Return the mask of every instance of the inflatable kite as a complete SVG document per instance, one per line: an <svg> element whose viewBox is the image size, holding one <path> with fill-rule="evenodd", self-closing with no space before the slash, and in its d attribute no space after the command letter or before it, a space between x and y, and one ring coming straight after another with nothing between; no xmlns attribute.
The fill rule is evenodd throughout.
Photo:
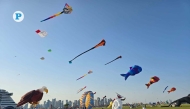
<svg viewBox="0 0 190 109"><path fill-rule="evenodd" d="M36 30L36 32L39 36L43 38L47 36L47 32L46 31Z"/></svg>
<svg viewBox="0 0 190 109"><path fill-rule="evenodd" d="M133 76L140 73L142 70L142 68L140 66L136 65L132 66L134 67L130 67L130 70L125 74L119 74L124 77L125 77L125 79L126 81L129 76Z"/></svg>
<svg viewBox="0 0 190 109"><path fill-rule="evenodd" d="M88 92L84 92L84 93L80 99L80 107L84 109L84 108L87 109L92 109L92 108L94 104L94 93L91 91L86 91Z"/></svg>
<svg viewBox="0 0 190 109"><path fill-rule="evenodd" d="M73 60L77 59L76 58L89 51L99 47L101 46L105 46L106 42L104 39L100 42L100 43L88 50L78 55L70 61L68 62L71 64Z"/></svg>
<svg viewBox="0 0 190 109"><path fill-rule="evenodd" d="M155 76L153 78L152 76L148 84L144 84L147 86L147 90L150 86L151 85L154 83L158 82L160 80L159 77Z"/></svg>
<svg viewBox="0 0 190 109"><path fill-rule="evenodd" d="M113 102L114 101L110 101L110 103L108 107L106 108L110 108L112 106Z"/></svg>
<svg viewBox="0 0 190 109"><path fill-rule="evenodd" d="M107 97L105 96L104 96L103 99Z"/></svg>
<svg viewBox="0 0 190 109"><path fill-rule="evenodd" d="M105 64L105 65L109 64L118 59L122 58L122 56L120 56L115 59Z"/></svg>
<svg viewBox="0 0 190 109"><path fill-rule="evenodd" d="M85 89L86 87L87 86L84 87L78 90L80 91L76 92L78 93Z"/></svg>
<svg viewBox="0 0 190 109"><path fill-rule="evenodd" d="M175 107L180 107L182 103L186 103L190 104L190 93L188 96L184 97L181 98L176 100L169 104L169 108L170 106Z"/></svg>
<svg viewBox="0 0 190 109"><path fill-rule="evenodd" d="M42 22L50 19L60 15L64 13L65 14L70 14L73 10L71 6L69 6L66 2L64 9L63 7L63 11L56 14L45 19L40 22Z"/></svg>
<svg viewBox="0 0 190 109"><path fill-rule="evenodd" d="M77 79L78 80L84 77L89 74L94 73L90 70L88 73Z"/></svg>
<svg viewBox="0 0 190 109"><path fill-rule="evenodd" d="M115 94L117 94L117 98L121 99L123 102L126 98L117 93Z"/></svg>
<svg viewBox="0 0 190 109"><path fill-rule="evenodd" d="M168 91L168 95L170 92L173 92L177 89L174 87L173 87Z"/></svg>
<svg viewBox="0 0 190 109"><path fill-rule="evenodd" d="M19 102L18 104L17 102L17 107L19 107L27 103L33 104L31 105L34 107L36 107L37 103L38 105L43 96L43 92L44 92L48 93L48 89L44 86L42 88L35 90L33 90L27 93L23 96L22 97L20 101Z"/></svg>
<svg viewBox="0 0 190 109"><path fill-rule="evenodd" d="M121 99L117 98L113 101L112 108L113 109L122 109L122 103Z"/></svg>
<svg viewBox="0 0 190 109"><path fill-rule="evenodd" d="M163 94L165 91L168 87L169 86L165 87L164 92L163 90Z"/></svg>

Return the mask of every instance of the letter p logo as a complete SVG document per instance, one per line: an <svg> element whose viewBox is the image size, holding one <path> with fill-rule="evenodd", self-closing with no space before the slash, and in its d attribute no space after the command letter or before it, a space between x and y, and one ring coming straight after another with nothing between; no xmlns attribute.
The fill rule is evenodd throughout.
<svg viewBox="0 0 190 109"><path fill-rule="evenodd" d="M21 11L17 11L13 13L13 17L14 21L19 22L20 22L24 19L24 15Z"/></svg>

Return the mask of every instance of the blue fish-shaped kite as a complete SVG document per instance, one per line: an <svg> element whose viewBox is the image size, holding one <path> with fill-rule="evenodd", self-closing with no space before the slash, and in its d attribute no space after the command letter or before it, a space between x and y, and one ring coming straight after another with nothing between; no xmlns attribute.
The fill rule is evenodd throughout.
<svg viewBox="0 0 190 109"><path fill-rule="evenodd" d="M168 87L169 86L165 87L164 92L163 90L163 94L165 91Z"/></svg>
<svg viewBox="0 0 190 109"><path fill-rule="evenodd" d="M119 74L124 77L125 77L125 79L126 81L129 76L133 76L141 72L142 70L142 68L140 66L136 65L132 66L134 67L130 67L130 70L125 74Z"/></svg>

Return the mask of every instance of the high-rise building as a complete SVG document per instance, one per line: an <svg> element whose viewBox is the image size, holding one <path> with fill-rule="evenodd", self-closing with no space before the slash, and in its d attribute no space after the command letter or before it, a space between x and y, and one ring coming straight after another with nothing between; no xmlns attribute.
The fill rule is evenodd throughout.
<svg viewBox="0 0 190 109"><path fill-rule="evenodd" d="M79 101L78 99L77 104L80 108L80 100Z"/></svg>
<svg viewBox="0 0 190 109"><path fill-rule="evenodd" d="M24 109L28 109L28 103L26 103L23 108Z"/></svg>
<svg viewBox="0 0 190 109"><path fill-rule="evenodd" d="M104 98L104 105L107 105L107 98Z"/></svg>
<svg viewBox="0 0 190 109"><path fill-rule="evenodd" d="M66 104L69 104L68 101L69 100L66 100Z"/></svg>
<svg viewBox="0 0 190 109"><path fill-rule="evenodd" d="M70 101L68 103L70 108L71 106L72 108L72 101Z"/></svg>
<svg viewBox="0 0 190 109"><path fill-rule="evenodd" d="M98 96L97 98L97 105L100 106L101 104L100 98Z"/></svg>
<svg viewBox="0 0 190 109"><path fill-rule="evenodd" d="M94 100L94 104L95 102L94 106L98 106L98 101L96 100Z"/></svg>
<svg viewBox="0 0 190 109"><path fill-rule="evenodd" d="M11 97L13 94L14 93L10 93L5 90L1 89L0 90L0 108L3 109L5 107L11 106L11 107L15 108L16 106L16 104Z"/></svg>

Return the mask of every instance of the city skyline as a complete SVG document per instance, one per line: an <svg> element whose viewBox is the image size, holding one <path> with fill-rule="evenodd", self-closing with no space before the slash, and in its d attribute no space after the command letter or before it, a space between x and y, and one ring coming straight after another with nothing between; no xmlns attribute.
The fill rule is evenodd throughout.
<svg viewBox="0 0 190 109"><path fill-rule="evenodd" d="M49 91L48 95L44 93L42 101L51 100L54 98L59 99L66 99L75 100L80 98L84 92L89 91L96 92L95 97L102 97L106 95L109 98L116 98L116 92L127 98L123 103L164 100L170 99L175 100L189 94L190 90L189 84L190 70L190 39L189 22L190 16L189 12L190 8L190 0L167 0L163 1L157 0L121 0L117 1L113 0L92 0L88 1L84 0L77 1L65 0L59 0L53 1L49 0L31 1L20 0L20 2L16 1L0 0L0 13L4 13L0 21L0 47L1 51L0 56L0 88L13 93L12 97L17 104L23 95L32 90L36 90L45 85ZM40 23L40 21L62 10L66 2L73 8L72 14L62 14L52 19ZM134 76L130 76L126 81L120 74L126 74L132 65L138 65L142 67L142 72ZM106 41L106 45L97 48L80 56L69 65L69 61L77 55L94 46L103 39ZM12 16L15 11L22 11L24 14L24 20L18 23L14 21ZM158 76L160 81L151 85L149 89L145 86L150 80L151 76ZM47 32L47 36L43 38L38 35L35 31L39 29ZM94 72L77 81L76 79L87 73L90 69ZM107 65L103 65L119 56L123 57ZM176 91L169 94L167 92L172 87L176 87ZM86 89L77 94L78 90L84 87L86 85ZM164 94L163 91L166 86L170 86ZM39 59L42 57L46 58L43 60ZM51 48L51 52L47 51Z"/></svg>

